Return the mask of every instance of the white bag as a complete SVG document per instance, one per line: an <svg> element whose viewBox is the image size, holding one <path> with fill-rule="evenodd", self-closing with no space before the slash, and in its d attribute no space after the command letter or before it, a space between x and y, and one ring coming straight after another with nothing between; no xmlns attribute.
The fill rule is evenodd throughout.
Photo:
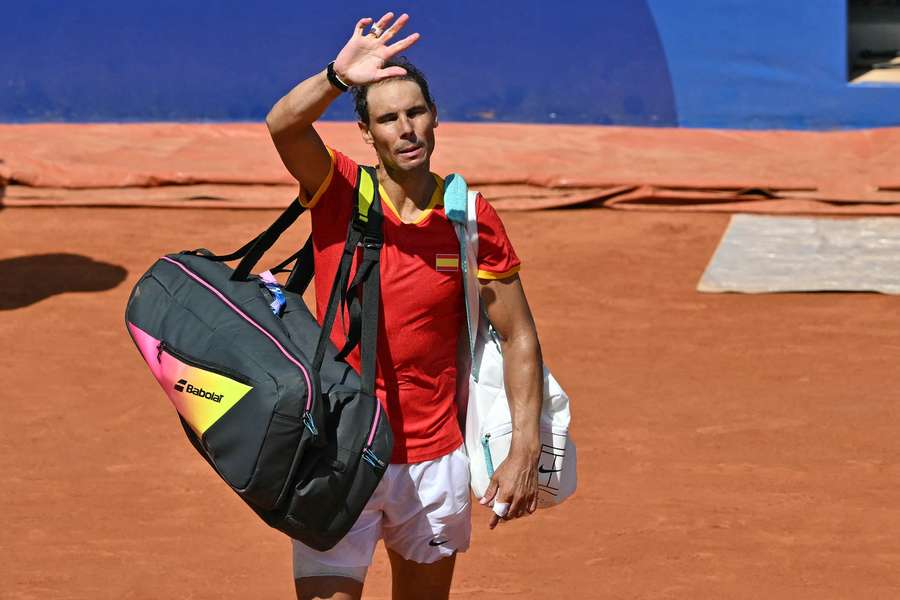
<svg viewBox="0 0 900 600"><path fill-rule="evenodd" d="M464 180L459 175L449 175L445 182L444 204L447 215L454 224L460 243L469 337L471 366L465 428L465 442L470 461L472 490L478 498L483 497L495 470L508 455L512 436L512 421L504 383L503 363L499 335L492 328L481 304L477 274L478 236L477 231L476 192L467 190ZM538 507L545 508L561 503L574 492L577 484L575 444L568 433L570 419L569 398L545 365L543 371L543 404L541 412L540 432L541 444L538 471Z"/></svg>

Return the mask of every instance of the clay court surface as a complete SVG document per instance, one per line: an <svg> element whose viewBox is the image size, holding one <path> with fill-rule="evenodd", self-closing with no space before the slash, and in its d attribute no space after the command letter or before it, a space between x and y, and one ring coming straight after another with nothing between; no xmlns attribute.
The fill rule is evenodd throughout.
<svg viewBox="0 0 900 600"><path fill-rule="evenodd" d="M900 436L896 435L900 314L896 298L870 294L702 295L693 290L727 223L728 215L574 209L502 214L524 264L523 279L538 323L545 357L573 397L580 462L580 490L567 504L489 532L487 511L475 507L473 548L459 560L453 598L897 598L900 593ZM123 328L123 311L130 288L160 254L202 245L218 251L231 250L272 220L276 211L55 208L9 209L0 212L0 323L4 414L0 422L1 598L24 599L287 598L293 596L288 539L263 525L214 474L187 443L171 406L144 365ZM367 584L365 598L389 598L387 560L380 549ZM280 256L305 236L306 219L270 256Z"/></svg>

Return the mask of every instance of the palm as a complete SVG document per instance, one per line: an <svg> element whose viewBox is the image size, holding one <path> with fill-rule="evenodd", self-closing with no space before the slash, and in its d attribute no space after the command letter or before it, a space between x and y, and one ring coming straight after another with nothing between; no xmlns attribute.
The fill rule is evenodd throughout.
<svg viewBox="0 0 900 600"><path fill-rule="evenodd" d="M414 33L391 45L387 44L402 28L408 19L406 14L402 15L390 26L394 13L387 13L372 27L384 32L377 38L373 32L363 36L363 31L373 20L364 18L357 23L354 33L335 59L335 70L346 83L353 85L367 85L389 77L402 76L406 71L400 67L383 68L384 62L409 47L418 40L419 35Z"/></svg>

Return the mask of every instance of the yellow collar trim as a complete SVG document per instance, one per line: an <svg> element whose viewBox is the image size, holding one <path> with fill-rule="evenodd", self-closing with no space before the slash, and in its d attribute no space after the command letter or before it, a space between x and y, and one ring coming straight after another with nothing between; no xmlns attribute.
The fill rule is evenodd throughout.
<svg viewBox="0 0 900 600"><path fill-rule="evenodd" d="M402 219L395 205L381 184L379 182L379 188L381 197L384 202L400 221L405 224L417 224L422 222L431 213L434 208L443 204L443 194L444 180L433 172L432 175L436 181L436 185L428 205L418 216L414 221L408 222Z"/></svg>

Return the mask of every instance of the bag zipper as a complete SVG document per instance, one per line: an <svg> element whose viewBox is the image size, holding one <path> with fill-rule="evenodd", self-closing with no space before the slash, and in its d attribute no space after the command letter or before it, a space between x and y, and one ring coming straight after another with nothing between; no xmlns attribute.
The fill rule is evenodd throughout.
<svg viewBox="0 0 900 600"><path fill-rule="evenodd" d="M481 441L487 472L489 477L493 476L495 468L490 447L490 441L493 435L501 436L510 434L512 431L512 423L504 423L499 426L495 427L489 431L485 432L481 437Z"/></svg>
<svg viewBox="0 0 900 600"><path fill-rule="evenodd" d="M362 452L362 458L369 464L374 468L382 470L386 467L385 463L376 456L370 447L366 447Z"/></svg>
<svg viewBox="0 0 900 600"><path fill-rule="evenodd" d="M269 332L246 314L238 307L230 301L219 291L201 277L179 262L164 255L162 259L174 265L182 270L190 277L206 288L224 303L228 307L255 327L269 339L289 361L300 369L306 381L308 393L304 412L302 419L305 425L314 436L318 437L318 431L311 413L312 408L313 388L310 376L305 367L285 349L283 345Z"/></svg>
<svg viewBox="0 0 900 600"><path fill-rule="evenodd" d="M378 423L381 415L381 404L377 396L373 396L376 408L372 425L366 445L362 452L362 458L375 469L382 470L386 469L386 464L371 450L376 432Z"/></svg>
<svg viewBox="0 0 900 600"><path fill-rule="evenodd" d="M488 477L493 477L494 471L494 467L489 443L491 437L491 433L485 433L482 437L481 442L484 454Z"/></svg>
<svg viewBox="0 0 900 600"><path fill-rule="evenodd" d="M210 370L224 376L228 377L245 385L253 387L253 383L250 379L227 368L214 363L197 359L190 357L170 346L164 341L160 341L157 347L157 360L160 361L161 355L164 352L189 365L206 370Z"/></svg>

